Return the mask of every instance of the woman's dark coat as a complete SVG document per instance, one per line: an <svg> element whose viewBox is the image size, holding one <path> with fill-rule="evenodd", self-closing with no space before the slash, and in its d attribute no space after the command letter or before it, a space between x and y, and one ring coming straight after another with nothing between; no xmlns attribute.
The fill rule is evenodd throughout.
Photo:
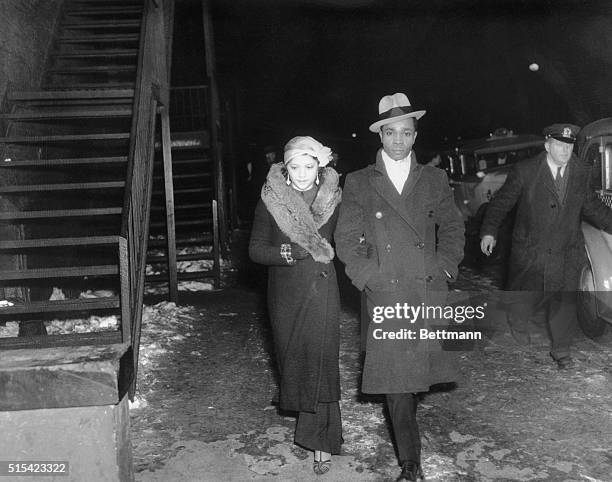
<svg viewBox="0 0 612 482"><path fill-rule="evenodd" d="M346 180L335 238L338 256L346 264L346 273L359 290L365 290L370 316L374 306L394 306L398 304L444 306L447 298L447 273L456 277L459 262L463 256L464 226L461 216L455 205L445 172L436 168L417 164L413 153L410 173L400 196L389 178L379 150L376 164L350 174ZM423 321L413 324L404 319L387 319L381 323L369 323L363 372L362 391L366 393L403 393L427 391L432 384L456 381L458 376L454 354L442 351L438 341L378 340L374 338L374 330L396 331L403 329L417 329L423 326ZM370 257L360 255L359 243L362 236L374 248ZM434 322L426 324L428 328L434 328ZM437 328L446 328L448 321Z"/></svg>
<svg viewBox="0 0 612 482"><path fill-rule="evenodd" d="M280 405L283 410L315 412L317 402L331 402L340 400L339 367L339 293L333 262L317 262L310 255L291 266L280 256L280 245L291 242L290 236L282 231L264 203L261 199L256 208L249 249L250 258L254 261L268 266L268 304L270 320L272 325L277 363L280 374ZM331 241L337 218L337 200L330 204L322 201L321 197L332 191L324 189L335 183L336 193L339 198L338 177L332 169L325 169L314 205L330 205L332 212L327 221L317 230L323 239ZM299 192L287 187L286 194L292 197L290 203L304 202ZM276 177L278 182L279 166L275 164L269 176ZM295 212L290 206L288 212Z"/></svg>
<svg viewBox="0 0 612 482"><path fill-rule="evenodd" d="M481 230L481 236L488 235L496 237L498 229L508 212L518 203L513 233L509 272L508 289L515 291L575 291L578 286L580 272L586 260L583 235L581 229L581 218L608 232L612 232L612 211L599 201L589 183L590 168L580 162L573 154L564 173L568 178L564 199L559 199L552 174L546 160L547 153L543 152L535 158L519 163L511 170L505 183L495 195L487 209Z"/></svg>

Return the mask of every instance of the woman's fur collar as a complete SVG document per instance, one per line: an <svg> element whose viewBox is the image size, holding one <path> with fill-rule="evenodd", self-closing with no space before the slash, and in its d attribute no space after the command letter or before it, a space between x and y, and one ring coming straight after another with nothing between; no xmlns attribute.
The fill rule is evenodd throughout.
<svg viewBox="0 0 612 482"><path fill-rule="evenodd" d="M329 263L334 257L334 250L328 241L319 234L318 229L328 221L341 199L341 190L338 184L339 176L333 168L325 167L320 172L320 185L315 199L309 208L300 193L286 183L282 163L276 163L271 166L266 182L262 189L261 197L268 210L275 220L281 230L293 242L298 244L308 251L316 262Z"/></svg>

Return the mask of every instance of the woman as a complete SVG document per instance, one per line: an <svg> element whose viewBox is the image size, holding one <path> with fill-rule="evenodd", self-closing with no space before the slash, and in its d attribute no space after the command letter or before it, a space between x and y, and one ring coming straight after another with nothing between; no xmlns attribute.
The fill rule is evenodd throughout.
<svg viewBox="0 0 612 482"><path fill-rule="evenodd" d="M269 266L268 281L268 305L280 378L280 409L298 412L295 436L295 443L315 452L313 470L319 475L329 471L331 464L331 454L339 454L342 441L339 402L340 397L339 376L339 296L335 270L332 262L334 251L329 242L335 227L341 195L336 171L327 165L331 159L331 150L311 137L294 137L285 145L283 162L271 166L256 209L248 252L252 260Z"/></svg>

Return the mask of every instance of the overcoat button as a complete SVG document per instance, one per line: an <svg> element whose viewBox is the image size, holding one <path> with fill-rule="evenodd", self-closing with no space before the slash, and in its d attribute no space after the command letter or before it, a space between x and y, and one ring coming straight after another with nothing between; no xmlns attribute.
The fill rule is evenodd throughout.
<svg viewBox="0 0 612 482"><path fill-rule="evenodd" d="M428 210L428 217L433 217L434 215L434 211L430 210L429 212Z"/></svg>
<svg viewBox="0 0 612 482"><path fill-rule="evenodd" d="M557 207L556 204L554 204L554 203L549 206L553 209L555 209Z"/></svg>
<svg viewBox="0 0 612 482"><path fill-rule="evenodd" d="M390 252L391 250L391 245L389 244L387 244L385 248L387 252Z"/></svg>
<svg viewBox="0 0 612 482"><path fill-rule="evenodd" d="M322 271L320 274L320 275L322 278L326 278L328 277L328 273L326 271Z"/></svg>
<svg viewBox="0 0 612 482"><path fill-rule="evenodd" d="M397 284L398 282L398 280L396 279L392 279L391 282L393 284Z"/></svg>
<svg viewBox="0 0 612 482"><path fill-rule="evenodd" d="M425 277L425 281L427 282L431 282L433 279L434 278L430 275L429 275Z"/></svg>
<svg viewBox="0 0 612 482"><path fill-rule="evenodd" d="M425 243L421 241L415 243L415 247L420 248L418 249L423 249L425 245Z"/></svg>
<svg viewBox="0 0 612 482"><path fill-rule="evenodd" d="M383 216L382 212L379 211L375 213L375 217L378 219L381 219Z"/></svg>

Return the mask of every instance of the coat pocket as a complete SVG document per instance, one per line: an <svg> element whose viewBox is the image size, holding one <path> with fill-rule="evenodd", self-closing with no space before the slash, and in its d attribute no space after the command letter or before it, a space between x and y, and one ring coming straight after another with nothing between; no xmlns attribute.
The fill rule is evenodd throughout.
<svg viewBox="0 0 612 482"><path fill-rule="evenodd" d="M397 291L399 286L399 280L390 273L386 272L377 271L368 281L366 284L366 288L371 291L376 292L388 292Z"/></svg>

